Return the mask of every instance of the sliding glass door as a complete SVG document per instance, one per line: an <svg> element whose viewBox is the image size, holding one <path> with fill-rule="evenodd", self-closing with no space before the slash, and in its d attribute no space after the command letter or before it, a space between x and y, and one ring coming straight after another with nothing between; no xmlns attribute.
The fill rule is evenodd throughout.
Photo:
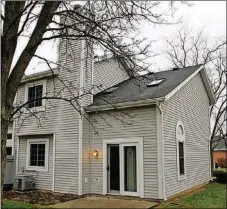
<svg viewBox="0 0 227 209"><path fill-rule="evenodd" d="M104 157L105 159L103 165L105 170L104 173L104 183L103 188L104 194L108 193L111 194L116 194L130 196L137 196L144 197L143 188L144 188L143 183L143 152L142 154L143 149L142 140L135 138L134 141L129 139L109 140L104 143Z"/></svg>

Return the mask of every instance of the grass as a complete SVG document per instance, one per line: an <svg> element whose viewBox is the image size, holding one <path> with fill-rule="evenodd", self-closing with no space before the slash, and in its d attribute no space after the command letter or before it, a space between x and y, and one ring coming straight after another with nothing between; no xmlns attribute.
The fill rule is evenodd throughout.
<svg viewBox="0 0 227 209"><path fill-rule="evenodd" d="M211 183L200 189L197 191L192 192L191 194L183 195L180 197L174 200L161 203L158 207L159 208L225 208L227 207L226 202L226 184L212 183ZM7 200L3 203L2 207L3 209L16 208L14 209L25 208L40 208L40 206L16 201Z"/></svg>
<svg viewBox="0 0 227 209"><path fill-rule="evenodd" d="M30 208L34 208L39 207L31 204L30 204L22 202L9 200L6 200L3 202L2 209L12 209L10 208L14 209L25 208L25 209Z"/></svg>
<svg viewBox="0 0 227 209"><path fill-rule="evenodd" d="M206 185L203 189L192 194L185 195L177 199L170 201L164 202L157 207L160 208L226 208L226 184L213 183L209 183L211 184Z"/></svg>
<svg viewBox="0 0 227 209"><path fill-rule="evenodd" d="M218 169L213 170L215 171L220 171L227 172L227 168L222 168Z"/></svg>

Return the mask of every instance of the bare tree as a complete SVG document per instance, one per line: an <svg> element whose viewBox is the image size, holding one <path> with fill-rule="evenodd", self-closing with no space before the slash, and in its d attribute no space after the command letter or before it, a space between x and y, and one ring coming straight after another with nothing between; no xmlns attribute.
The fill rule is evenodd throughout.
<svg viewBox="0 0 227 209"><path fill-rule="evenodd" d="M196 65L201 64L206 65L206 71L208 75L211 85L213 91L216 98L216 103L211 106L210 112L210 116L212 121L211 134L211 138L210 142L211 148L211 160L212 158L212 150L214 146L214 143L217 143L217 139L220 140L224 140L227 145L226 130L226 113L227 109L226 104L226 80L227 76L226 65L226 41L221 38L215 40L215 43L212 43L204 34L204 30L194 31L190 29L186 26L183 26L176 34L173 38L165 38L166 48L164 52L167 57L172 65L176 67L184 67ZM214 137L220 134L220 137Z"/></svg>
<svg viewBox="0 0 227 209"><path fill-rule="evenodd" d="M8 127L12 119L23 116L24 110L28 104L24 103L15 104L14 99L20 83L31 60L35 58L42 60L52 72L53 76L53 82L61 83L61 90L55 86L53 92L49 93L40 99L49 101L54 100L63 100L69 103L82 115L86 117L81 110L80 98L92 93L92 87L83 91L74 85L68 80L62 79L55 75L54 63L58 68L69 71L62 63L55 63L36 53L39 46L47 41L60 39L68 46L67 50L71 50L71 54L76 53L72 46L75 41L82 40L89 40L87 46L87 56L93 56L94 48L111 52L117 60L127 71L130 76L134 75L136 71L147 68L149 65L146 61L150 54L150 44L144 44L145 40L137 37L135 32L142 21L147 21L153 24L169 24L168 19L169 16L168 11L176 11L171 1L165 11L159 8L164 3L156 1L149 2L145 1L87 1L81 9L74 10L75 2L55 1L1 1L3 9L1 15L2 26L1 35L2 46L1 51L1 154L1 181L3 189L3 182L6 152L6 143ZM27 37L28 41L15 64L16 65L12 65L15 55L16 48L20 37ZM61 95L66 90L69 92L68 97ZM30 116L39 118L33 111ZM26 119L27 115L23 117Z"/></svg>

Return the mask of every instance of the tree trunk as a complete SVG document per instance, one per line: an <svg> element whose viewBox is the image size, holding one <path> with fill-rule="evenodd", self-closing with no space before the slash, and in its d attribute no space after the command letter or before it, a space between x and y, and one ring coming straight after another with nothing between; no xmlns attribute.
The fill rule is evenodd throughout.
<svg viewBox="0 0 227 209"><path fill-rule="evenodd" d="M211 167L211 176L213 176L213 153L212 144L210 140L210 159L211 163L210 161Z"/></svg>
<svg viewBox="0 0 227 209"><path fill-rule="evenodd" d="M4 178L4 174L6 159L6 143L7 139L8 125L8 121L4 119L7 119L5 118L4 117L2 113L1 115L1 201L3 198L3 194ZM2 107L2 112L4 112L4 107Z"/></svg>

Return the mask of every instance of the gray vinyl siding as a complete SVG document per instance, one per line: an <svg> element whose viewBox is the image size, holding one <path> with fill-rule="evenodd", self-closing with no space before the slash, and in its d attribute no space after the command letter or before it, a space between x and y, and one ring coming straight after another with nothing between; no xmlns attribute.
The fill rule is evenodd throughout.
<svg viewBox="0 0 227 209"><path fill-rule="evenodd" d="M123 69L117 61L112 58L109 59L97 62L95 62L94 77L94 84L96 88L94 92L95 94L101 91L117 84L129 78L128 74L127 74L126 70ZM98 85L99 87L98 89L97 87Z"/></svg>
<svg viewBox="0 0 227 209"><path fill-rule="evenodd" d="M34 135L39 134L45 134L50 133L55 134L55 168L54 191L58 192L78 194L78 139L79 115L76 109L67 102L62 100L50 100L51 104L46 101L46 111L37 113L37 116L41 116L40 121L41 126L38 126L36 118L34 117L26 119L21 127L22 119L17 122L17 135L26 135L30 134ZM74 41L69 47L65 42L61 42L59 54L61 67L58 77L63 80L67 88L56 78L55 81L56 92L61 90L61 97L66 98L72 97L71 91L75 97L79 94L81 62L81 41ZM47 80L47 92L50 97L53 94L54 84L52 77ZM24 102L25 87L23 84L19 89L18 94L18 102ZM19 154L24 153L24 150L19 150ZM42 179L41 175L36 178ZM91 80L91 74L88 79Z"/></svg>
<svg viewBox="0 0 227 209"><path fill-rule="evenodd" d="M210 132L209 127L209 99L199 73L194 78L183 87L171 98L163 105L163 126L164 148L164 161L165 191L166 197L168 197L192 187L209 181L209 168L210 170L209 161L210 157L209 152L209 141L208 141ZM184 180L178 181L177 171L177 159L176 136L175 131L178 120L181 120L185 129L185 149L186 157L185 161L186 167L186 179Z"/></svg>
<svg viewBox="0 0 227 209"><path fill-rule="evenodd" d="M25 113L17 122L16 129L16 134L26 136L26 135L55 134L55 155L54 190L56 192L69 193L78 194L78 173L79 165L78 161L79 157L79 116L78 111L67 102L63 100L58 100L54 99L45 102L46 109L45 111L36 113L39 120L35 117L31 117L24 120L22 119L26 117ZM81 54L82 50L82 41L72 41L66 42L65 40L60 42L59 49L59 59L60 67L58 77L53 80L52 77L47 79L46 86L47 95L52 96L56 87L56 92L62 91L60 97L69 99L70 98L79 96L80 90L80 80L81 70L84 70L84 83L83 90L86 92L92 88L92 60L90 55L86 51L85 54L84 69L81 68L82 60ZM18 91L17 102L22 103L24 102L25 94L25 85L21 85ZM90 105L92 96L89 94L82 98L84 106ZM23 149L19 150L19 154L25 154ZM43 179L41 173L36 179ZM86 134L89 135L89 130ZM20 171L20 166L17 170ZM36 187L39 188L39 183ZM62 79L60 82L58 78ZM77 107L76 103L73 104Z"/></svg>
<svg viewBox="0 0 227 209"><path fill-rule="evenodd" d="M56 124L57 120L56 113L59 107L59 101L54 100L50 100L50 103L48 102L45 103L46 107L46 111L44 112L39 112L36 114L38 118L32 117L27 118L29 114L22 114L19 119L20 120L16 120L16 129L15 127L16 134L24 135L33 134L40 134L41 131L42 133L43 134L52 133L57 129ZM21 104L25 102L25 85L21 85L18 90L17 95L17 104L21 103ZM50 78L46 80L46 86L47 92L53 92L54 87L52 78ZM56 79L56 84L57 85L58 85L58 81Z"/></svg>
<svg viewBox="0 0 227 209"><path fill-rule="evenodd" d="M51 136L46 136L46 137L36 135L38 136L28 137L24 137L20 138L19 143L19 150L20 150L18 158L18 166L21 174L22 173L27 174L31 174L34 176L35 182L35 188L47 190L52 190L52 186L53 168L53 137ZM26 171L27 151L27 140L30 139L41 139L42 137L47 138L49 138L49 145L48 164L48 171ZM21 171L25 170L24 171L24 172Z"/></svg>
<svg viewBox="0 0 227 209"><path fill-rule="evenodd" d="M40 127L37 120L35 117L31 117L23 121L24 114L22 117L17 123L16 128L16 135L23 135L25 136L30 134L34 135L45 134L55 134L56 145L55 154L55 170L54 191L58 192L69 193L77 193L78 183L78 114L76 110L66 102L61 100L50 100L51 104L46 102L47 108L45 112L38 112L37 115L40 119ZM18 93L18 101L24 101L25 86L20 86ZM48 184L52 184L52 176L51 179L46 178L46 173L41 173L36 178L38 182L44 179L48 179ZM52 92L53 88L53 80L48 78L47 83L47 91ZM67 77L68 80L75 81L78 75L73 74ZM25 155L25 150L19 148L19 155ZM57 88L62 88L62 86L57 80L56 83ZM67 97L70 94L66 91L62 95ZM36 184L38 189L43 189L40 184ZM19 173L21 171L21 167L19 165L18 169Z"/></svg>
<svg viewBox="0 0 227 209"><path fill-rule="evenodd" d="M158 186L157 163L157 156L156 113L156 109L152 107L147 107L145 108L138 108L126 109L117 111L105 112L91 115L91 120L93 123L95 130L99 132L96 135L92 129L91 131L90 146L91 148L90 153L86 155L88 158L83 160L88 160L90 154L90 193L94 193L103 194L103 155L102 157L103 149L103 140L106 139L122 138L139 137L143 137L144 166L144 192L145 198L158 198ZM92 149L98 149L100 154L99 154L98 158L92 156ZM133 118L129 117L124 113L127 113L131 116L136 116ZM131 123L132 121L132 125L125 125L122 123Z"/></svg>

